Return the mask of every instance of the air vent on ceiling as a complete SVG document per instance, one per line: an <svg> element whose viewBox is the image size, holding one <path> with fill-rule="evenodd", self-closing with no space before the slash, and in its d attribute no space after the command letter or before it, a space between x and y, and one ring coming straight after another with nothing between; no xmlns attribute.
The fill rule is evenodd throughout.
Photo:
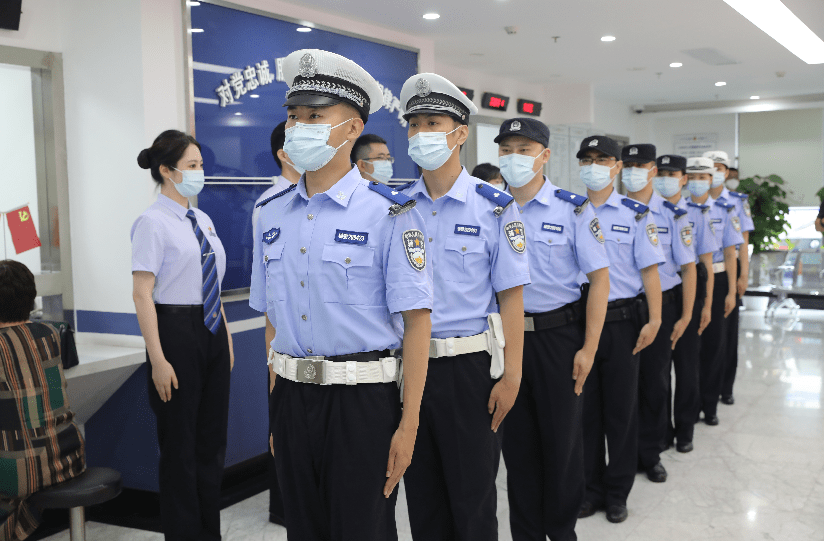
<svg viewBox="0 0 825 541"><path fill-rule="evenodd" d="M721 53L719 50L711 48L698 48L700 49L695 49L680 51L708 65L717 66L737 64L737 62Z"/></svg>

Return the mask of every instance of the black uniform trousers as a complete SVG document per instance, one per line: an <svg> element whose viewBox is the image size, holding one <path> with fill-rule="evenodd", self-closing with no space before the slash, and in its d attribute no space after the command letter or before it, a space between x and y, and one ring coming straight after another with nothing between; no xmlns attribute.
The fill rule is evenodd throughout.
<svg viewBox="0 0 825 541"><path fill-rule="evenodd" d="M397 541L395 517L397 487L389 499L383 496L391 440L400 422L401 413L399 389L396 383L375 383L352 385L322 385L294 382L278 376L271 396L271 430L273 437L274 460L283 501L288 540L294 541Z"/></svg>
<svg viewBox="0 0 825 541"><path fill-rule="evenodd" d="M713 299L711 309L711 321L702 336L700 354L700 386L701 408L706 418L717 414L717 408L721 390L727 352L728 319L724 317L725 305L725 299L728 293L729 280L725 271L715 273Z"/></svg>
<svg viewBox="0 0 825 541"><path fill-rule="evenodd" d="M721 392L721 396L733 396L733 389L738 363L739 311L741 300L737 290L736 307L728 318L728 325L726 355L726 359L722 382ZM741 274L741 264L737 258L737 279ZM744 245L739 249L747 249Z"/></svg>
<svg viewBox="0 0 825 541"><path fill-rule="evenodd" d="M662 304L662 324L653 342L640 352L639 395L639 434L638 461L640 469L647 470L659 463L662 444L666 437L668 422L668 409L671 356L673 352L670 338L676 322L681 316L681 287L676 287L674 292L678 294L678 301Z"/></svg>
<svg viewBox="0 0 825 541"><path fill-rule="evenodd" d="M202 307L185 312L175 311L176 307L156 305L160 342L165 358L173 366L179 385L178 389L172 388L172 399L162 403L153 383L150 366L148 382L149 403L157 418L157 428L160 451L159 480L162 528L167 541L189 540L193 541L220 540L221 485L226 451L230 380L230 359L226 326L222 320L217 333L213 336L204 324Z"/></svg>
<svg viewBox="0 0 825 541"><path fill-rule="evenodd" d="M504 424L494 433L491 428L492 415L488 413L487 405L495 381L490 378L491 357L486 351L430 360L421 408L419 426L413 459L404 477L412 537L416 541L496 541L498 537L496 477L499 465Z"/></svg>
<svg viewBox="0 0 825 541"><path fill-rule="evenodd" d="M667 433L664 447L670 446L675 438L677 443L685 443L692 442L695 424L700 407L699 384L699 361L702 336L697 335L706 293L707 281L707 273L699 271L697 279L697 290L691 320L673 352L673 368L675 379L675 392L671 395L670 380L670 371L668 371L668 422ZM673 405L671 410L671 396L673 397Z"/></svg>
<svg viewBox="0 0 825 541"><path fill-rule="evenodd" d="M624 505L632 487L637 470L638 434L638 394L639 354L632 355L640 329L638 323L632 320L605 322L593 368L585 383L583 421L585 471L586 485L586 500L597 506ZM609 463L605 463L605 438L609 452Z"/></svg>
<svg viewBox="0 0 825 541"><path fill-rule="evenodd" d="M507 426L503 440L503 455L507 469L507 479L511 532L514 541L545 541L547 536L552 541L573 541L578 539L574 530L585 493L582 424L583 396L577 396L574 391L575 382L572 378L574 356L585 343L580 323L575 322L550 329L525 333L522 383L516 401L506 418Z"/></svg>
<svg viewBox="0 0 825 541"><path fill-rule="evenodd" d="M284 524L284 512L283 499L281 494L274 462L274 456L272 456L270 462L270 499L269 508L270 522L282 525ZM269 425L272 425L273 412L272 411L273 401L268 399L269 411ZM269 376L270 368L267 364L267 383L266 387L268 396L271 398L269 392Z"/></svg>

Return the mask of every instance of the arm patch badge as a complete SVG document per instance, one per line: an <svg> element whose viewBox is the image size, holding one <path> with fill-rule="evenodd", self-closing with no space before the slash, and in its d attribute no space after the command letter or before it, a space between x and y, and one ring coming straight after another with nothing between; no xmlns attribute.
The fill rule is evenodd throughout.
<svg viewBox="0 0 825 541"><path fill-rule="evenodd" d="M686 247L690 247L692 244L692 229L691 225L687 225L681 229L680 233L681 241Z"/></svg>
<svg viewBox="0 0 825 541"><path fill-rule="evenodd" d="M272 244L280 235L280 228L272 228L272 229L264 233L263 234L262 240L268 244Z"/></svg>
<svg viewBox="0 0 825 541"><path fill-rule="evenodd" d="M741 226L740 222L739 217L734 215L735 216L731 216L731 221L734 227L737 232L741 232Z"/></svg>
<svg viewBox="0 0 825 541"><path fill-rule="evenodd" d="M426 252L423 233L419 230L407 230L402 234L402 238L404 245L405 254L412 268L418 271L422 271L426 266Z"/></svg>
<svg viewBox="0 0 825 541"><path fill-rule="evenodd" d="M505 225L504 229L508 242L513 250L518 253L524 253L526 248L526 240L524 226L521 221L513 221Z"/></svg>
<svg viewBox="0 0 825 541"><path fill-rule="evenodd" d="M599 243L604 244L605 240L598 218L596 216L589 224L589 228L594 237Z"/></svg>
<svg viewBox="0 0 825 541"><path fill-rule="evenodd" d="M658 237L658 229L656 225L651 223L646 226L646 232L648 237L650 241L653 246L658 246L659 242Z"/></svg>
<svg viewBox="0 0 825 541"><path fill-rule="evenodd" d="M751 212L751 208L748 200L746 199L742 201L743 205L743 209L745 214L748 218L752 218Z"/></svg>

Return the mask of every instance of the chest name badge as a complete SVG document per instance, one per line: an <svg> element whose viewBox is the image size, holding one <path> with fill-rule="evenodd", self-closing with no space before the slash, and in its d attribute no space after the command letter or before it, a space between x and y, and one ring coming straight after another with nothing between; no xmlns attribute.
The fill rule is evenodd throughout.
<svg viewBox="0 0 825 541"><path fill-rule="evenodd" d="M545 231L555 233L563 233L564 227L563 225L560 225L548 223L542 223L542 230Z"/></svg>
<svg viewBox="0 0 825 541"><path fill-rule="evenodd" d="M589 224L589 228L591 232L595 238L599 243L604 244L605 240L598 218L593 218Z"/></svg>
<svg viewBox="0 0 825 541"><path fill-rule="evenodd" d="M280 228L273 228L263 234L262 241L268 244L272 244L280 235Z"/></svg>
<svg viewBox="0 0 825 541"><path fill-rule="evenodd" d="M217 234L213 231L212 227L208 227L208 234L213 237L217 237Z"/></svg>
<svg viewBox="0 0 825 541"><path fill-rule="evenodd" d="M666 234L669 232L669 228L665 227L658 227L658 233L662 234Z"/></svg>
<svg viewBox="0 0 825 541"><path fill-rule="evenodd" d="M419 230L407 230L402 234L402 238L404 245L405 254L412 268L418 271L422 271L426 266L426 252L423 233Z"/></svg>
<svg viewBox="0 0 825 541"><path fill-rule="evenodd" d="M711 219L711 223L714 224L718 224L722 222L722 220L717 218L713 218L715 219Z"/></svg>
<svg viewBox="0 0 825 541"><path fill-rule="evenodd" d="M335 242L345 243L359 245L366 245L368 240L368 232L360 232L346 231L338 229L335 234Z"/></svg>
<svg viewBox="0 0 825 541"><path fill-rule="evenodd" d="M626 226L618 225L613 225L611 228L612 231L626 233L630 233L630 227Z"/></svg>
<svg viewBox="0 0 825 541"><path fill-rule="evenodd" d="M480 235L480 226L466 225L456 224L455 229L455 234L478 236Z"/></svg>
<svg viewBox="0 0 825 541"><path fill-rule="evenodd" d="M689 224L681 229L680 235L682 242L686 247L690 247L692 244L692 228Z"/></svg>
<svg viewBox="0 0 825 541"><path fill-rule="evenodd" d="M739 232L741 231L741 226L740 221L738 216L731 216L731 221L736 231Z"/></svg>
<svg viewBox="0 0 825 541"><path fill-rule="evenodd" d="M526 248L524 224L520 221L513 221L505 225L504 229L508 242L513 250L519 253L524 253Z"/></svg>
<svg viewBox="0 0 825 541"><path fill-rule="evenodd" d="M658 235L657 226L654 224L648 224L646 227L646 232L648 237L650 241L653 246L657 246L659 242Z"/></svg>

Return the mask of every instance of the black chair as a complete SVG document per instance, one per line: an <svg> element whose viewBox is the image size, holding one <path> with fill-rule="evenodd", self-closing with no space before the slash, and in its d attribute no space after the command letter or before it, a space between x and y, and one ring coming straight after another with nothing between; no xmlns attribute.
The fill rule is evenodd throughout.
<svg viewBox="0 0 825 541"><path fill-rule="evenodd" d="M82 474L68 481L47 488L37 492L28 498L28 502L42 509L50 508L70 510L70 541L85 541L85 507L100 504L108 501L119 495L122 489L121 475L118 471L108 468L89 467Z"/></svg>

